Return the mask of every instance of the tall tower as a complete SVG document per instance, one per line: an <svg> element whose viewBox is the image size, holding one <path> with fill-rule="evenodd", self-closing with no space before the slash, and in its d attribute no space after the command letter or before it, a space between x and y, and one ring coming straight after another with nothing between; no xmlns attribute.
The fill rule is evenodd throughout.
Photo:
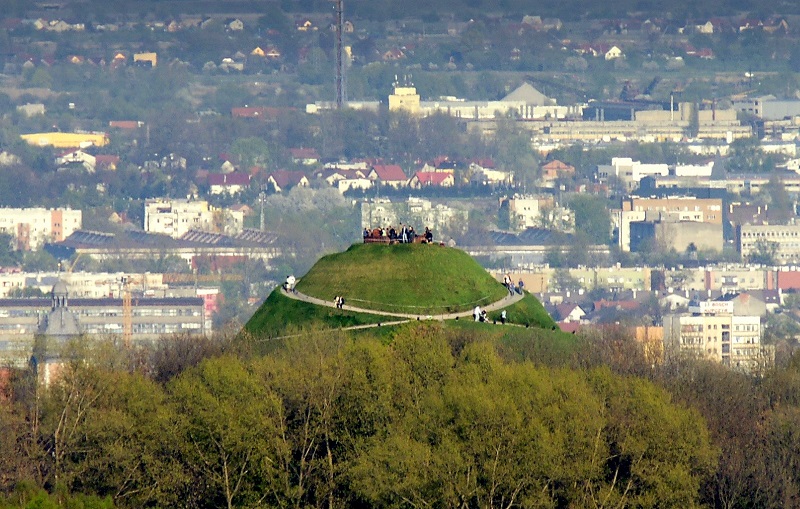
<svg viewBox="0 0 800 509"><path fill-rule="evenodd" d="M336 28L336 44L335 51L336 55L335 68L336 109L342 109L346 103L345 74L344 48L343 43L344 24L343 9L343 0L332 0L335 2L336 22L335 24Z"/></svg>

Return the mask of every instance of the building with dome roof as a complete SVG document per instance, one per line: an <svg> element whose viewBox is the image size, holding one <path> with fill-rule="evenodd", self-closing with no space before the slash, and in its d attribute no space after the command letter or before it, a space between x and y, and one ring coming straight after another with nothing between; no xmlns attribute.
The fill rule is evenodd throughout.
<svg viewBox="0 0 800 509"><path fill-rule="evenodd" d="M43 318L39 323L38 334L42 335L57 341L63 343L81 335L82 333L77 316L69 310L68 303L68 288L66 284L63 280L59 280L53 287L51 294L51 310Z"/></svg>
<svg viewBox="0 0 800 509"><path fill-rule="evenodd" d="M60 278L54 285L49 298L12 298L0 299L0 363L22 367L30 361L33 353L34 362L42 363L58 357L61 347L78 338L82 341L122 337L125 326L125 304L123 298L69 298L69 286ZM147 297L136 295L131 297L129 312L130 340L133 345L153 342L165 335L174 334L206 335L211 332L211 318L202 297Z"/></svg>

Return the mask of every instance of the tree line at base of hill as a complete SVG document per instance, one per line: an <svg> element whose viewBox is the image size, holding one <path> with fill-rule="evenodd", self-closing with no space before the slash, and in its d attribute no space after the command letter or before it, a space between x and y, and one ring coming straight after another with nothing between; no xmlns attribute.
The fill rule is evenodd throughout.
<svg viewBox="0 0 800 509"><path fill-rule="evenodd" d="M701 364L685 363L671 369L651 367L640 347L621 333L576 340L572 345L544 330L511 330L498 342L488 331L455 329L424 323L399 328L390 344L365 336L354 338L342 332L306 331L279 343L238 336L206 341L185 337L166 340L155 349L121 352L109 346L69 349L60 378L45 389L24 373L12 380L7 398L0 402L0 507L47 507L51 502L70 507L420 507L592 507L784 507L800 483L792 464L800 440L792 431L800 419L800 369L789 366L755 379Z"/></svg>

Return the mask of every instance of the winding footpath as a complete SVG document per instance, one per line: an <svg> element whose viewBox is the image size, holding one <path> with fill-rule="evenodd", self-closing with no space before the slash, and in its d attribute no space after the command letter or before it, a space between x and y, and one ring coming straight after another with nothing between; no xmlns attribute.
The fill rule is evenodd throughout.
<svg viewBox="0 0 800 509"><path fill-rule="evenodd" d="M345 304L342 309L349 311L365 313L390 317L402 318L405 319L391 322L382 322L380 325L398 324L413 320L433 319L442 320L449 320L464 317L468 317L472 318L474 310L470 309L462 312L439 314L434 315L428 314L397 313L357 307ZM335 307L335 304L331 301L321 299L297 292L287 292L282 286L281 291L284 296L297 300L321 306ZM525 296L515 293L513 295L509 294L497 301L480 308L488 312L509 306L521 300ZM369 324L345 328L350 329L366 328L376 326L376 324Z"/></svg>

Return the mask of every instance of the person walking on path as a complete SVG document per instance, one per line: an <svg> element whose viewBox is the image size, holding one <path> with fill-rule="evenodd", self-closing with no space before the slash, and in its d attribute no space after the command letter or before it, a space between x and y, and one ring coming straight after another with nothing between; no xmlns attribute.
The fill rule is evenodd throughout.
<svg viewBox="0 0 800 509"><path fill-rule="evenodd" d="M475 320L476 322L480 320L481 312L481 310L480 306L476 306L473 311L474 322Z"/></svg>
<svg viewBox="0 0 800 509"><path fill-rule="evenodd" d="M505 308L501 313L501 319L500 317L501 324L505 324L506 322L507 316Z"/></svg>

